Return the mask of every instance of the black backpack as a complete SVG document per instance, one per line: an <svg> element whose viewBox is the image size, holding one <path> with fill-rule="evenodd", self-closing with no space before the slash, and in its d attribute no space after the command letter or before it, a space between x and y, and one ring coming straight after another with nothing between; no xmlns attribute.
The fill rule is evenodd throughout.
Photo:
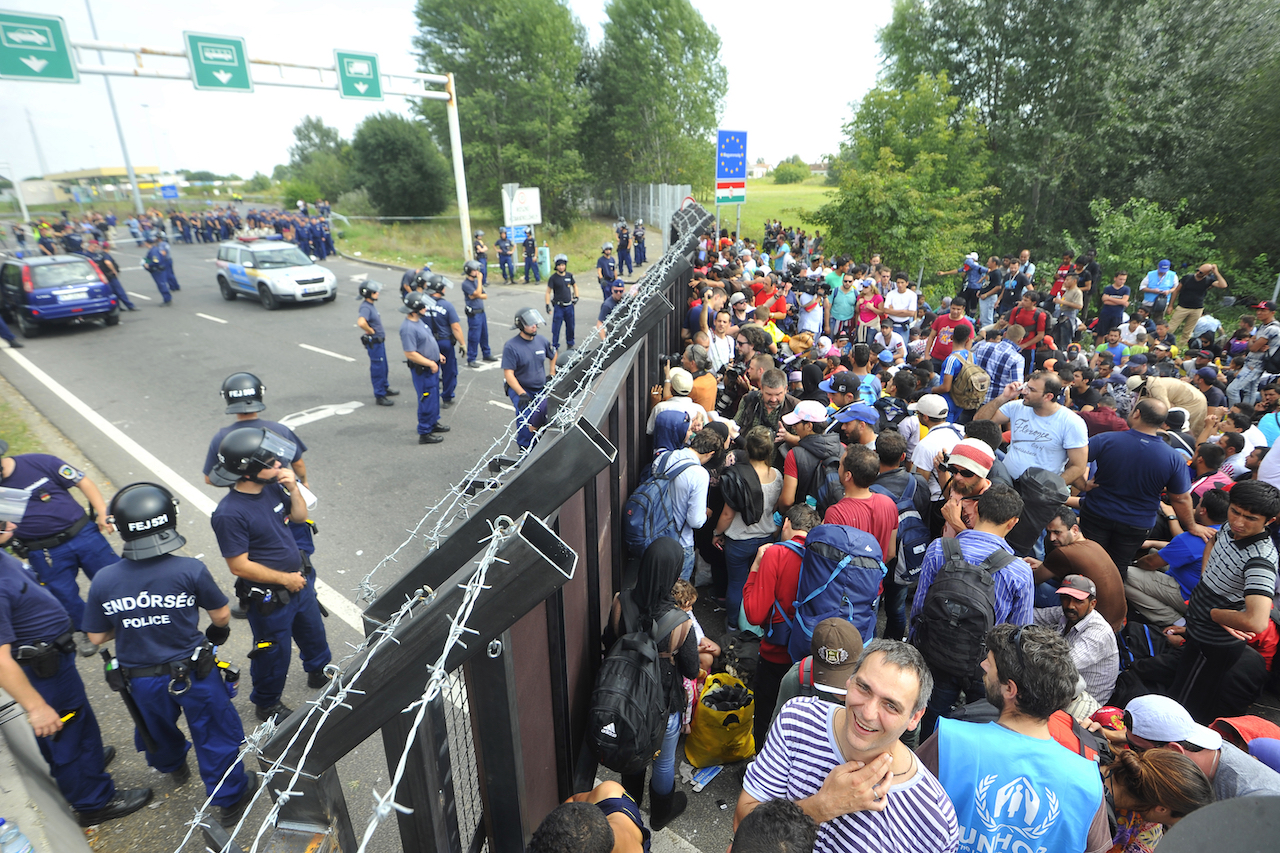
<svg viewBox="0 0 1280 853"><path fill-rule="evenodd" d="M639 624L639 613L629 593L624 592L619 598L622 610L618 628L619 636L604 658L592 693L586 728L593 751L601 764L621 774L641 773L660 749L662 737L667 726L666 695L662 682L660 658L672 656L659 648L681 624L688 620L688 614L678 609L670 610L653 625L649 632L632 629Z"/></svg>
<svg viewBox="0 0 1280 853"><path fill-rule="evenodd" d="M1261 366L1264 373L1280 373L1280 346L1273 350L1269 349L1264 352Z"/></svg>
<svg viewBox="0 0 1280 853"><path fill-rule="evenodd" d="M801 503L811 496L820 517L824 516L827 509L844 497L844 490L840 478L840 467L844 449L837 439L834 444L833 452L823 457L815 453L832 433L805 438L794 449L797 471L797 486L794 503Z"/></svg>
<svg viewBox="0 0 1280 853"><path fill-rule="evenodd" d="M927 591L921 611L914 619L912 625L914 641L933 672L961 678L972 677L986 654L985 639L995 623L995 592L993 574L1017 558L998 547L978 566L966 561L956 538L942 538L944 564Z"/></svg>

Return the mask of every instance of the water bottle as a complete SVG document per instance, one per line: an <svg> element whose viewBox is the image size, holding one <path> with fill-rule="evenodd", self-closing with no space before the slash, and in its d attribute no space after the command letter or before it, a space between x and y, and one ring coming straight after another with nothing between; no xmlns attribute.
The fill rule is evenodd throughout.
<svg viewBox="0 0 1280 853"><path fill-rule="evenodd" d="M32 853L33 847L30 841L20 830L16 822L10 821L0 818L0 852L5 853Z"/></svg>

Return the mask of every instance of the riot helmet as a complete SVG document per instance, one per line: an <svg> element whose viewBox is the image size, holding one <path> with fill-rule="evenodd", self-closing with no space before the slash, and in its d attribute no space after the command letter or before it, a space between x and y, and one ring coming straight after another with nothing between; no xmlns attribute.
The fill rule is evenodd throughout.
<svg viewBox="0 0 1280 853"><path fill-rule="evenodd" d="M435 273L431 273L426 276L424 282L425 288L428 293L443 294L446 288L452 288L452 282L442 275Z"/></svg>
<svg viewBox="0 0 1280 853"><path fill-rule="evenodd" d="M240 414L260 412L266 408L263 399L265 386L257 376L247 372L239 372L231 375L224 380L221 392L227 404L225 414Z"/></svg>
<svg viewBox="0 0 1280 853"><path fill-rule="evenodd" d="M529 328L536 328L537 325L546 323L546 320L541 313L532 307L527 307L522 309L516 314L513 329L524 332Z"/></svg>
<svg viewBox="0 0 1280 853"><path fill-rule="evenodd" d="M20 489L0 487L0 525L6 522L11 522L15 524L20 524L23 518L32 493L30 489ZM0 442L3 447L0 451L1 456L7 448L7 444Z"/></svg>
<svg viewBox="0 0 1280 853"><path fill-rule="evenodd" d="M602 245L602 252L606 251L610 251L614 248L612 242L605 241Z"/></svg>
<svg viewBox="0 0 1280 853"><path fill-rule="evenodd" d="M557 254L554 259L553 266L558 266L563 263L567 268L568 257L564 254Z"/></svg>
<svg viewBox="0 0 1280 853"><path fill-rule="evenodd" d="M469 275L474 272L479 272L483 271L483 267L478 260L467 260L463 266L464 274Z"/></svg>
<svg viewBox="0 0 1280 853"><path fill-rule="evenodd" d="M147 482L138 482L123 487L113 498L108 508L108 521L115 526L124 541L121 555L128 559L141 560L170 553L186 545L186 539L176 530L178 500L163 486Z"/></svg>
<svg viewBox="0 0 1280 853"><path fill-rule="evenodd" d="M275 466L276 462L292 463L298 448L290 441L265 428L247 426L232 430L221 440L217 453L218 461L209 474L210 481L217 486L232 486L241 479L248 479L254 482L267 482L256 478L258 474Z"/></svg>
<svg viewBox="0 0 1280 853"><path fill-rule="evenodd" d="M404 296L403 300L403 304L399 309L400 313L408 314L425 311L427 306L426 299L422 293L411 291Z"/></svg>
<svg viewBox="0 0 1280 853"><path fill-rule="evenodd" d="M374 281L365 281L360 284L359 289L359 294L362 299L367 298L380 291L384 288L381 283Z"/></svg>
<svg viewBox="0 0 1280 853"><path fill-rule="evenodd" d="M476 230L474 237L479 238L483 236L485 232L481 230Z"/></svg>

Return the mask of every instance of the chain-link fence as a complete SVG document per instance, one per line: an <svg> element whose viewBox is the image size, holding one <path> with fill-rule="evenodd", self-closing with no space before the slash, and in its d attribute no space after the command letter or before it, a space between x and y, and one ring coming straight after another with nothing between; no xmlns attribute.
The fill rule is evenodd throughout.
<svg viewBox="0 0 1280 853"><path fill-rule="evenodd" d="M620 217L633 224L638 218L651 225L667 226L686 198L692 195L691 185L645 184L627 183L597 188L586 200L587 209L595 215Z"/></svg>

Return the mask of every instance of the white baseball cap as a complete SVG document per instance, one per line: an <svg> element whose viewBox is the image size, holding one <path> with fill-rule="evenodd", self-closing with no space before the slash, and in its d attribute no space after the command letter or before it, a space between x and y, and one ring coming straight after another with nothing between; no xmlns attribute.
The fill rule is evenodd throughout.
<svg viewBox="0 0 1280 853"><path fill-rule="evenodd" d="M1184 707L1171 698L1155 694L1150 694L1131 700L1125 708L1132 718L1132 733L1146 740L1159 743L1186 742L1204 749L1216 750L1222 747L1222 736L1215 731L1195 722Z"/></svg>

